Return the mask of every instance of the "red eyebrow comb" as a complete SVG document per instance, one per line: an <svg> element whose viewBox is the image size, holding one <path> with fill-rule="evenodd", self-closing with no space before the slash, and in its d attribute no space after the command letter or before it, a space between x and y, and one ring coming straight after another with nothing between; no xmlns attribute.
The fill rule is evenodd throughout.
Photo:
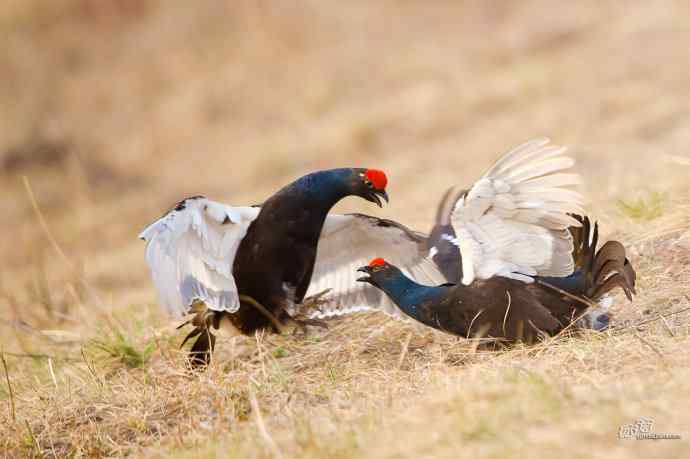
<svg viewBox="0 0 690 459"><path fill-rule="evenodd" d="M384 259L379 257L372 260L371 261L368 266L371 267L383 265L386 263Z"/></svg>
<svg viewBox="0 0 690 459"><path fill-rule="evenodd" d="M382 171L377 169L367 169L365 173L365 177L373 184L376 189L380 190L384 190L387 185L387 178L386 174Z"/></svg>

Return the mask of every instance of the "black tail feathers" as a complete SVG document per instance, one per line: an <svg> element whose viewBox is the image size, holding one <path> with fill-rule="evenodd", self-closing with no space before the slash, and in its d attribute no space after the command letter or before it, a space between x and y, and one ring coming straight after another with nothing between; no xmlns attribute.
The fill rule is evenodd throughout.
<svg viewBox="0 0 690 459"><path fill-rule="evenodd" d="M570 228L574 243L573 256L576 268L582 270L585 277L585 295L592 300L597 300L616 287L620 287L630 301L635 293L636 274L630 262L627 258L624 246L619 241L608 241L598 250L596 249L598 242L598 224L595 223L593 229L587 216L571 215L583 226Z"/></svg>

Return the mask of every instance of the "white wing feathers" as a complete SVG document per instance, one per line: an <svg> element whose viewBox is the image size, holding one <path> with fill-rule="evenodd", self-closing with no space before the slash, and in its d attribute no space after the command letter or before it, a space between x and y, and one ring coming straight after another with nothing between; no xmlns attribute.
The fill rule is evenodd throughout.
<svg viewBox="0 0 690 459"><path fill-rule="evenodd" d="M232 272L236 251L250 224L260 212L259 208L229 206L200 197L186 199L140 234L140 238L147 240L146 255L160 303L175 317L183 316L195 300L203 301L212 310L234 312L239 308L238 294ZM424 237L394 222L358 214L342 215L332 214L327 216L317 250L317 257L311 282L307 295L312 295L327 289L332 289L318 309L300 310L300 304L289 313L301 312L310 317L326 317L346 314L364 310L381 310L392 315L403 315L384 293L370 285L356 282L358 275L356 269L366 264L374 257L382 256L394 263L419 282L440 283L445 280L434 264L422 256L426 249Z"/></svg>
<svg viewBox="0 0 690 459"><path fill-rule="evenodd" d="M239 308L238 293L232 273L233 260L238 246L252 220L258 215L259 209L250 207L232 207L200 197L194 197L180 202L176 207L144 230L138 237L147 241L145 254L160 302L170 314L179 318L188 312L188 307L196 300L204 301L211 310L234 312Z"/></svg>
<svg viewBox="0 0 690 459"><path fill-rule="evenodd" d="M325 222L318 245L316 263L307 296L316 294L326 289L332 289L324 299L326 303L319 306L317 310L304 311L309 317L322 318L347 314L365 310L378 310L397 317L405 316L382 291L368 284L355 281L362 275L355 270L365 265L373 258L382 257L388 262L397 266L410 277L420 283L434 285L445 282L445 279L432 260L426 258L426 236L415 232L395 222L360 214L335 215L331 213Z"/></svg>
<svg viewBox="0 0 690 459"><path fill-rule="evenodd" d="M475 278L485 279L498 275L531 282L534 275L566 276L573 272L572 240L568 227L580 224L567 213L582 213L583 198L578 192L563 187L579 184L578 174L562 172L574 166L574 159L562 155L566 148L550 145L548 138L528 142L507 153L457 202L451 220L457 236L455 241L462 254L462 283L469 286Z"/></svg>

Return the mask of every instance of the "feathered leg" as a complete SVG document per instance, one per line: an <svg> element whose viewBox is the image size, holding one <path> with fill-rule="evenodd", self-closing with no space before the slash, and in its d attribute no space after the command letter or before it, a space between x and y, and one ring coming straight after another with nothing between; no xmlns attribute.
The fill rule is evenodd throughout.
<svg viewBox="0 0 690 459"><path fill-rule="evenodd" d="M328 325L325 321L309 317L310 313L318 312L321 304L329 303L322 298L332 291L331 287L324 290L304 299L298 309L298 314L291 318L297 327L293 331L293 335L297 330L301 330L304 333L306 333L306 327L311 326L329 329Z"/></svg>
<svg viewBox="0 0 690 459"><path fill-rule="evenodd" d="M189 320L177 327L179 329L191 323L195 327L185 338L179 347L183 347L191 338L198 337L191 348L188 358L190 365L195 369L203 369L210 363L212 353L214 349L216 337L211 332L211 326L217 328L223 313L215 311L208 310L203 302L196 301L191 307L189 312L195 315Z"/></svg>
<svg viewBox="0 0 690 459"><path fill-rule="evenodd" d="M206 367L210 363L212 354L215 346L216 337L212 334L208 328L206 328L199 333L199 336L192 347L189 354L189 362L194 369L201 369Z"/></svg>

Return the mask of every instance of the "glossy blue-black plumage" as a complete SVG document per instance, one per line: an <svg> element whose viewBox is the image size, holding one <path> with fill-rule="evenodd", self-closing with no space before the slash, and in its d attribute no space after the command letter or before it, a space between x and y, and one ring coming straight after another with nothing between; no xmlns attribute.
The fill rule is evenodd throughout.
<svg viewBox="0 0 690 459"><path fill-rule="evenodd" d="M436 302L442 300L447 293L449 288L452 284L445 284L437 286L427 286L419 284L406 276L398 269L390 266L390 272L383 276L377 278L376 285L386 293L399 307L403 312L416 319L420 320L420 315L417 309L419 305L429 301Z"/></svg>
<svg viewBox="0 0 690 459"><path fill-rule="evenodd" d="M570 276L562 277L538 276L534 278L537 280L542 281L568 292L573 293L582 293L586 291L587 284L586 273L581 269L576 269Z"/></svg>
<svg viewBox="0 0 690 459"><path fill-rule="evenodd" d="M340 168L315 172L305 175L278 191L275 196L283 195L287 195L291 196L295 199L308 199L313 209L319 211L328 210L341 199L352 194L355 190L358 179L358 174L364 173L364 169L346 168ZM313 212L316 214L320 212Z"/></svg>

